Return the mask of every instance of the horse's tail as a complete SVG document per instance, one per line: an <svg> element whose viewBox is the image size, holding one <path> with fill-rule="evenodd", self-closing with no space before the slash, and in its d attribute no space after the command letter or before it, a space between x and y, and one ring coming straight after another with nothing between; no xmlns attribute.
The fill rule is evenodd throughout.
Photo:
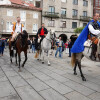
<svg viewBox="0 0 100 100"><path fill-rule="evenodd" d="M76 66L75 65L76 59L75 53L72 53L71 62L72 67Z"/></svg>
<svg viewBox="0 0 100 100"><path fill-rule="evenodd" d="M35 58L38 58L39 54L39 50L38 49L35 55Z"/></svg>

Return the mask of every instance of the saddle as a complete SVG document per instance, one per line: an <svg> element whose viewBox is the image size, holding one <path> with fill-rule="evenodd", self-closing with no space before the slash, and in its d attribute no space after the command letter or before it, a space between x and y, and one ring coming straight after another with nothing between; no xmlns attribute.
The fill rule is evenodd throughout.
<svg viewBox="0 0 100 100"><path fill-rule="evenodd" d="M92 41L93 42L91 43L98 44L99 39L94 35L90 34L88 35L88 39Z"/></svg>

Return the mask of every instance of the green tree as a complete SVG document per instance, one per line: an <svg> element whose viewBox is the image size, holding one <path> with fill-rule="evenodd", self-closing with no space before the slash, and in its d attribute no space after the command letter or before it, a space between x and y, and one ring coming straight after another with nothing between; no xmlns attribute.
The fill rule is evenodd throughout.
<svg viewBox="0 0 100 100"><path fill-rule="evenodd" d="M76 28L74 31L76 35L77 34L81 33L81 31L85 28L83 27L78 27L80 28Z"/></svg>

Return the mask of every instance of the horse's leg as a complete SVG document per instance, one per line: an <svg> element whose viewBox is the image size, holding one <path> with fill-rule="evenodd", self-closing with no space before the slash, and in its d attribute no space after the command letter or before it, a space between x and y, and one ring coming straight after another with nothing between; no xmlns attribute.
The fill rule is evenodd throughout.
<svg viewBox="0 0 100 100"><path fill-rule="evenodd" d="M76 69L78 64L77 60L75 63L74 71L74 75L77 75Z"/></svg>
<svg viewBox="0 0 100 100"><path fill-rule="evenodd" d="M10 60L12 64L12 60L11 49L10 51Z"/></svg>
<svg viewBox="0 0 100 100"><path fill-rule="evenodd" d="M42 50L42 57L43 59L42 64L44 64L44 50Z"/></svg>
<svg viewBox="0 0 100 100"><path fill-rule="evenodd" d="M49 56L50 54L50 50L48 50L48 66L50 66Z"/></svg>
<svg viewBox="0 0 100 100"><path fill-rule="evenodd" d="M86 79L83 74L81 67L81 61L79 62L78 60L78 65L80 72L81 76L83 81L86 81Z"/></svg>
<svg viewBox="0 0 100 100"><path fill-rule="evenodd" d="M17 62L17 50L15 55L16 63L16 67L18 65Z"/></svg>
<svg viewBox="0 0 100 100"><path fill-rule="evenodd" d="M19 67L19 72L21 72L20 65L21 58L20 57L20 52L18 52L18 56L19 60L18 58L19 62L19 66L18 69Z"/></svg>
<svg viewBox="0 0 100 100"><path fill-rule="evenodd" d="M25 59L25 60L22 65L23 68L27 60L27 51L24 51Z"/></svg>

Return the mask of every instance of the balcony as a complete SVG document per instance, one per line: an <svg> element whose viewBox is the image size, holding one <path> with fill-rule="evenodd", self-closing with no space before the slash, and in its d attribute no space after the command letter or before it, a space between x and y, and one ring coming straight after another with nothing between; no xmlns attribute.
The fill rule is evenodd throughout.
<svg viewBox="0 0 100 100"><path fill-rule="evenodd" d="M43 12L43 16L42 14L43 17L54 18L59 18L59 13L53 12Z"/></svg>
<svg viewBox="0 0 100 100"><path fill-rule="evenodd" d="M61 18L66 18L66 14L61 14Z"/></svg>
<svg viewBox="0 0 100 100"><path fill-rule="evenodd" d="M80 21L90 21L91 19L91 17L87 16L80 16Z"/></svg>
<svg viewBox="0 0 100 100"><path fill-rule="evenodd" d="M73 19L75 20L79 18L78 17L77 15L73 15L72 18Z"/></svg>

